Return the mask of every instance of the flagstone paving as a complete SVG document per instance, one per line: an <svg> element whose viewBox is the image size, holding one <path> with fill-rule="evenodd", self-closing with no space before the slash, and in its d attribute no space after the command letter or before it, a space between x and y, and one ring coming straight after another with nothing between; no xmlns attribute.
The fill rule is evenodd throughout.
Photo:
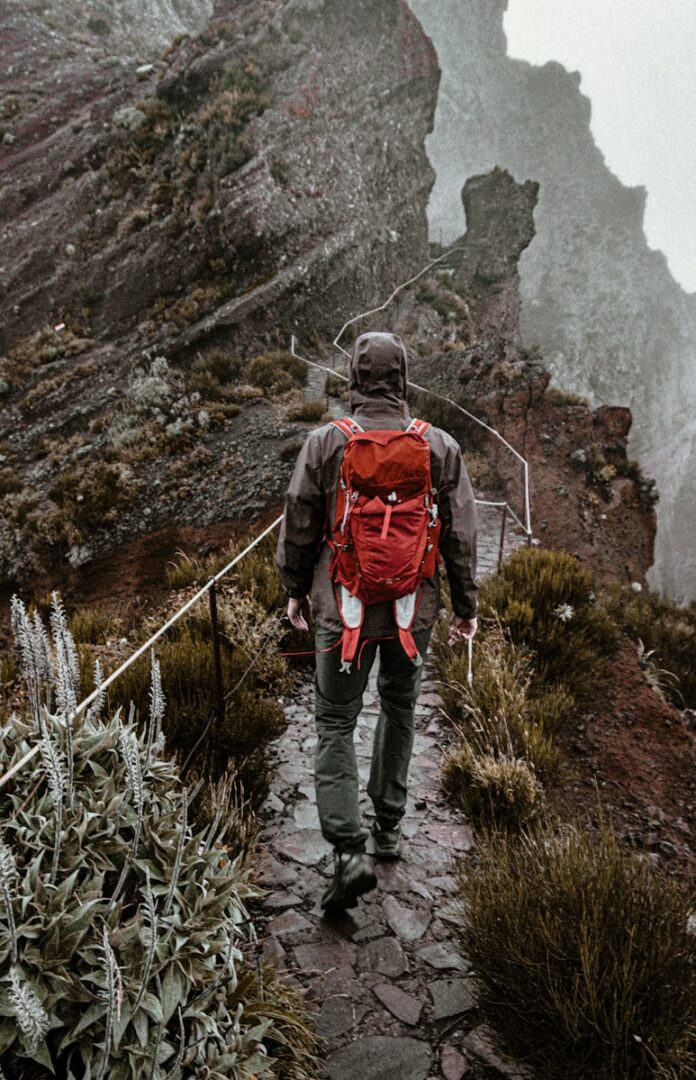
<svg viewBox="0 0 696 1080"><path fill-rule="evenodd" d="M379 887L362 898L357 907L340 916L326 917L318 904L333 872L333 855L319 828L313 781L314 746L313 687L306 683L285 707L288 729L276 745L277 769L262 815L260 882L268 892L262 902L263 919L259 926L263 955L305 992L321 1042L324 1080L488 1080L523 1077L523 1071L499 1054L494 1039L477 1014L471 966L457 949L456 929L463 916L456 901L453 860L469 851L474 839L466 819L446 803L439 788L442 752L447 736L438 719L439 699L435 677L429 661L416 714L416 731L406 814L401 826L404 837L403 858L395 863L374 863ZM363 791L361 802L366 826L371 820L371 804L364 792L378 712L375 665L356 730L355 745ZM479 515L479 579L496 568L500 517L491 511ZM524 539L510 529L505 554Z"/></svg>

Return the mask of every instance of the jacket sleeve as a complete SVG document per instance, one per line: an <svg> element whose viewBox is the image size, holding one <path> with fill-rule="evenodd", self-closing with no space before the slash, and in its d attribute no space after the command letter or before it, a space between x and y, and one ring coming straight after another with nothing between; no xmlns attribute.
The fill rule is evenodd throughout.
<svg viewBox="0 0 696 1080"><path fill-rule="evenodd" d="M462 618L471 619L477 612L478 588L475 583L477 552L477 513L473 489L458 444L448 438L443 466L442 486L438 489L438 503L443 522L443 531L440 543L440 552L443 558L449 582L453 611Z"/></svg>
<svg viewBox="0 0 696 1080"><path fill-rule="evenodd" d="M280 570L282 583L289 597L302 598L309 594L325 526L326 512L326 499L322 480L321 459L316 446L316 433L312 433L305 442L299 455L288 490L276 554L276 562Z"/></svg>

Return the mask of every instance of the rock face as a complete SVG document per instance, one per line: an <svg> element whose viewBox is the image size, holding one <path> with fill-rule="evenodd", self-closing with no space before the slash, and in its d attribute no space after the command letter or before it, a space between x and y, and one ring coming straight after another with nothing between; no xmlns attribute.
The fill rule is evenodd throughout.
<svg viewBox="0 0 696 1080"><path fill-rule="evenodd" d="M18 5L10 2L0 5L3 15L3 27L6 10L19 7L24 9L24 20L39 38L47 36L57 42L70 43L111 54L132 55L133 49L143 60L155 54L167 45L175 35L200 31L209 20L213 11L213 0L120 0L115 4L105 0L90 0L89 4L74 0L42 0Z"/></svg>
<svg viewBox="0 0 696 1080"><path fill-rule="evenodd" d="M399 307L394 328L422 346L427 337L446 342L446 352L435 346L430 357L412 363L412 378L421 385L443 392L500 433L528 463L533 533L539 543L572 552L594 570L608 573L624 581L642 581L652 562L655 536L654 489L626 454L632 414L626 407L600 406L592 410L585 401L549 390L550 376L537 351L519 346L519 259L528 244L533 243L535 206L539 188L535 182L517 184L509 173L497 167L491 173L468 178L462 194L469 227L441 272ZM426 417L458 433L465 447L475 448L492 469L513 510L524 520L524 478L522 462L482 427L445 408L441 416L428 398L416 405Z"/></svg>
<svg viewBox="0 0 696 1080"><path fill-rule="evenodd" d="M502 19L508 0L411 0L411 6L436 45L443 76L435 128L426 146L438 175L430 206L431 236L449 242L463 231L459 191L464 178L500 164L521 180L528 177L540 181L536 238L521 257L522 332L527 344L540 343L546 360L560 386L588 397L595 404L629 404L634 417L629 451L656 480L660 494L655 564L649 581L676 599L696 596L696 550L691 542L696 521L696 296L686 294L672 278L662 253L649 249L642 228L646 190L626 187L610 172L590 132L590 102L579 91L580 76L552 61L540 68L508 57Z"/></svg>
<svg viewBox="0 0 696 1080"><path fill-rule="evenodd" d="M5 266L19 269L6 284L6 300L16 314L4 331L4 348L31 330L87 307L90 324L99 336L119 336L163 296L175 298L200 285L216 290L208 305L221 312L184 334L186 344L259 315L268 326L278 326L280 308L295 324L308 314L304 298L311 292L313 315L334 327L337 315L394 284L426 254L426 225L422 205L432 180L421 143L430 127L439 74L432 49L406 6L397 0L375 7L363 1L347 10L335 0L276 3L262 0L257 4L234 3L198 38L183 42L142 86L135 72L118 70L88 92L20 110L12 126L13 144L3 147L4 186L0 212L9 224L3 236ZM21 68L20 91L29 99L33 73L29 64Z"/></svg>
<svg viewBox="0 0 696 1080"><path fill-rule="evenodd" d="M20 5L11 7L0 44L2 235L0 357L0 496L8 492L14 505L0 523L1 578L16 580L67 557L75 567L141 532L188 521L200 525L240 516L249 522L284 490L288 468L278 466L274 440L299 431L259 404L214 432L201 392L191 393L190 370L214 346L245 359L276 344L287 351L291 334L333 336L346 318L378 300L428 261L426 204L434 176L423 146L432 124L440 75L432 46L403 0L346 5L338 0L234 0L216 5L215 17L200 35L178 42L150 66L88 51ZM80 514L93 501L89 545L84 530L45 528L61 473L74 475L78 454L80 474L95 474L101 495L120 494L101 529L94 487L80 494ZM138 459L131 421L145 409L160 416L174 407L169 433L196 432L198 460ZM115 421L126 426L130 461L101 466ZM28 551L27 519L50 550ZM163 489L169 465L178 470L178 496ZM185 10L162 4L158 12Z"/></svg>

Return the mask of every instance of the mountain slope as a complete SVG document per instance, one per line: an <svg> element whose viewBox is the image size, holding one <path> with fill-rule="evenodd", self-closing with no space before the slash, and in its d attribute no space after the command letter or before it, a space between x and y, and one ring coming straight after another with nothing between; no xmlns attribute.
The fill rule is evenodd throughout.
<svg viewBox="0 0 696 1080"><path fill-rule="evenodd" d="M626 187L610 172L590 132L590 102L579 91L580 76L553 62L537 67L508 57L502 19L508 0L412 0L411 5L435 43L443 73L435 130L426 145L438 175L430 206L431 235L449 241L462 232L461 179L498 165L510 169L518 180L529 178L540 181L536 238L521 259L523 337L528 345L539 342L548 365L561 386L589 397L596 404L628 404L635 417L628 450L656 480L660 494L655 564L649 580L675 599L696 596L696 550L690 540L696 523L696 421L696 296L686 294L670 275L663 253L649 249L642 227L646 190Z"/></svg>

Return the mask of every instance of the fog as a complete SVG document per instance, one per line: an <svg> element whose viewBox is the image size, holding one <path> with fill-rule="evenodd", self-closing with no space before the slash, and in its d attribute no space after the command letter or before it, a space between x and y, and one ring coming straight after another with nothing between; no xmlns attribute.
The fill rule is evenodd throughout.
<svg viewBox="0 0 696 1080"><path fill-rule="evenodd" d="M696 86L696 0L510 0L504 23L510 55L540 65L552 59L581 74L581 91L592 100L592 131L610 169L627 185L644 185L648 192L645 229L650 246L664 251L674 277L689 291L696 291Z"/></svg>

